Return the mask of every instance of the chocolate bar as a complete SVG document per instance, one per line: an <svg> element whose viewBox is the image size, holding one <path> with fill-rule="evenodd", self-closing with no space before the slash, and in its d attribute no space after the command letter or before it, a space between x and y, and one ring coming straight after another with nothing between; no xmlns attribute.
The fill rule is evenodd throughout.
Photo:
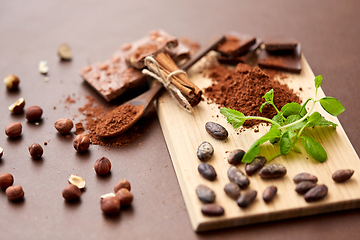
<svg viewBox="0 0 360 240"><path fill-rule="evenodd" d="M168 52L173 48L177 46L178 42L177 38L169 34L163 30L154 30L144 37L132 43L130 47L125 55L126 60L129 65L137 69L141 69L145 67L144 61L145 57L152 55L162 50Z"/></svg>
<svg viewBox="0 0 360 240"><path fill-rule="evenodd" d="M295 50L295 49L298 44L298 40L297 42L294 38L282 36L268 36L264 38L265 49L268 51L278 51L291 50Z"/></svg>
<svg viewBox="0 0 360 240"><path fill-rule="evenodd" d="M132 45L128 44L124 44L111 58L103 62L99 62L82 68L80 74L93 88L105 98L105 100L110 101L121 95L123 93L128 89L132 88L140 84L146 80L145 76L138 70L128 66L125 59L125 55Z"/></svg>
<svg viewBox="0 0 360 240"><path fill-rule="evenodd" d="M223 55L228 56L233 56L231 57L237 56L248 51L252 45L256 44L256 38L252 36L246 34L242 34L235 32L229 32L231 33L225 35L226 40L225 41L225 42L218 45L217 50L219 52Z"/></svg>
<svg viewBox="0 0 360 240"><path fill-rule="evenodd" d="M302 68L301 59L301 44L297 44L297 47L293 50L270 52L265 49L265 48L261 50L258 59L258 65L262 68L266 68L285 71L290 72L296 73L300 73Z"/></svg>

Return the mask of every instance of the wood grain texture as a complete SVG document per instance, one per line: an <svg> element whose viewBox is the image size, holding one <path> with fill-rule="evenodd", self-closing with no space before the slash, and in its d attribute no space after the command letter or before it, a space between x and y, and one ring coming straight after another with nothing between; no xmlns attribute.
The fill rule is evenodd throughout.
<svg viewBox="0 0 360 240"><path fill-rule="evenodd" d="M233 128L220 113L218 106L203 101L194 109L196 113L192 115L180 109L166 92L158 101L158 114L162 129L178 179L193 228L197 231L202 231L256 223L316 214L360 207L360 161L337 118L329 115L317 104L314 110L320 112L326 119L336 122L339 126L335 129L329 127L312 129L308 131L313 137L319 141L328 153L328 159L323 163L318 163L310 157L299 143L298 144L303 153L296 153L292 151L286 156L282 156L272 160L272 163L279 163L287 167L287 174L282 179L268 180L261 179L258 174L251 175L249 189L255 189L258 193L255 202L246 209L242 209L237 206L236 202L227 196L223 189L228 182L227 171L230 166L226 158L229 152L238 148L247 150L255 140L261 137L268 128L267 126L260 126L260 131L256 133L252 130L240 131ZM295 191L295 184L292 179L297 173L306 172L317 175L319 184L325 184L328 188L328 194L321 202L307 203L302 195L298 195ZM289 85L303 100L314 96L315 90L313 81L314 75L304 56L302 56L303 69L301 74L288 74L288 78L280 81ZM201 212L202 204L196 195L195 189L201 183L213 189L216 194L216 203L224 207L226 215L219 217L205 217ZM197 168L201 162L197 159L196 152L198 147L204 140L211 143L216 151L208 163L214 166L218 175L217 179L212 182L205 179L198 173ZM224 126L229 132L228 140L218 140L211 137L205 130L205 124L209 121L214 121ZM202 89L211 84L211 80L205 77L203 73L198 73L198 66L195 65L189 73L190 79ZM331 177L333 172L340 169L352 169L356 171L349 181L342 183L335 183ZM273 201L267 204L262 199L262 192L270 185L277 186L278 192ZM269 156L280 150L279 146L265 143L260 155ZM325 96L323 91L319 89L318 98ZM244 164L239 164L239 168L244 171Z"/></svg>

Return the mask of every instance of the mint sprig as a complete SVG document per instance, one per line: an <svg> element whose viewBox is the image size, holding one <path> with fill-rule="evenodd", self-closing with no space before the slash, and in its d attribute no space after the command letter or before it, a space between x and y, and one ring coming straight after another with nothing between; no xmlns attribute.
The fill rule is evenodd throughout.
<svg viewBox="0 0 360 240"><path fill-rule="evenodd" d="M338 99L331 97L325 97L317 100L317 92L323 80L322 76L318 75L314 80L315 87L316 89L314 98L307 99L303 105L301 105L295 102L288 103L282 107L280 112L273 102L274 96L274 90L272 89L266 93L263 97L265 101L261 106L259 110L261 113L264 106L268 104L274 107L277 113L272 119L256 116L246 116L242 113L229 108L221 108L220 112L226 117L228 122L236 129L243 125L246 120L262 120L271 123L270 130L263 136L253 143L244 156L241 162L251 163L255 157L260 153L261 145L269 140L272 144L279 143L280 147L280 152L267 158L269 161L276 157L287 154L292 150L300 153L300 149L295 145L300 138L304 147L304 148L309 155L317 161L324 162L327 158L326 150L319 143L304 130L310 127L326 127L328 126L336 128L337 124L325 119L317 112L312 112L316 103L319 103L325 111L334 116L337 116L342 113L345 109ZM312 104L309 111L306 110L306 105L312 101Z"/></svg>

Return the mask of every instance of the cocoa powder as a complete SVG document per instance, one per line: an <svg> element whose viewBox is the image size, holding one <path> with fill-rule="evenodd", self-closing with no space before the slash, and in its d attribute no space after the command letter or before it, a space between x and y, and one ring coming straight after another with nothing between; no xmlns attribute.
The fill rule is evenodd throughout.
<svg viewBox="0 0 360 240"><path fill-rule="evenodd" d="M220 65L211 66L208 70L208 75L213 81L212 85L205 89L205 95L208 99L209 102L213 102L221 106L233 109L241 112L245 115L252 116L260 116L270 118L276 115L276 111L271 105L266 105L263 109L263 113L259 112L260 107L265 101L263 97L265 93L274 88L274 103L279 110L287 103L292 102L296 102L301 103L300 98L286 85L274 80L274 73L271 78L258 67L253 68L245 64L239 63L234 70ZM255 120L245 121L243 126L246 128L251 128L263 121Z"/></svg>

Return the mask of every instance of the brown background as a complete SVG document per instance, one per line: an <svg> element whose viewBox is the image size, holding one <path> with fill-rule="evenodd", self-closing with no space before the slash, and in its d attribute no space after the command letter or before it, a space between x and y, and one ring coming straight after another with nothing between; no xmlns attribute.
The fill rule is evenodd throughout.
<svg viewBox="0 0 360 240"><path fill-rule="evenodd" d="M322 74L324 78L322 86L327 95L338 98L347 109L339 118L356 151L360 151L359 122L358 104L360 51L358 44L360 29L360 1L303 1L192 1L184 0L175 3L171 1L53 1L0 1L0 74L2 80L9 72L18 75L21 80L21 90L16 93L8 93L4 85L0 83L0 128L4 129L7 124L17 120L23 124L22 138L12 140L1 134L0 145L4 150L4 156L0 161L0 172L10 172L15 176L15 184L22 185L25 191L25 201L16 204L8 201L4 192L0 191L0 239L108 239L112 238L131 239L331 239L357 239L360 209L235 228L198 234L192 230L186 209L155 111L150 113L146 119L150 124L149 130L130 146L109 149L105 147L93 146L86 154L77 154L72 147L72 141L56 133L53 124L58 118L79 116L77 108L84 105L86 95L95 96L105 104L78 76L78 69L90 62L105 60L124 42L130 42L141 37L153 29L162 28L177 36L187 36L203 44L215 35L233 30L261 37L270 34L282 34L294 37L302 43L304 53L315 74ZM132 183L135 198L132 208L124 210L118 217L106 217L101 212L99 202L100 195L111 191L116 181L126 178ZM22 115L12 116L6 108L19 97L24 97L28 106L39 105L44 109L43 120L39 126L27 123ZM68 176L73 173L84 177L87 181L87 188L78 204L66 204L60 194L66 185ZM111 175L103 178L97 177L92 168L95 160L104 155L112 161L113 167ZM74 53L73 61L66 63L59 62L55 52L61 42L70 43ZM44 148L44 157L37 161L30 159L27 148L31 143L49 141ZM47 60L50 68L48 83L38 71L39 60ZM75 104L63 103L68 95L77 100Z"/></svg>

